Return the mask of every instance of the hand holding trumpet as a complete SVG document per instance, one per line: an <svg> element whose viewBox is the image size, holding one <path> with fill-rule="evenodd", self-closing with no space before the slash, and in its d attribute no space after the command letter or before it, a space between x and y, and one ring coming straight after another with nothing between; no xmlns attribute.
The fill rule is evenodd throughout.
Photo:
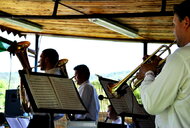
<svg viewBox="0 0 190 128"><path fill-rule="evenodd" d="M160 72L159 67L158 69L159 62L163 59L158 56L154 55L151 60L146 63L141 65L139 71L136 75L136 78L139 80L144 79L145 75L146 72L150 70L154 72L156 74ZM145 60L150 56L148 55L147 55L143 57L143 60Z"/></svg>

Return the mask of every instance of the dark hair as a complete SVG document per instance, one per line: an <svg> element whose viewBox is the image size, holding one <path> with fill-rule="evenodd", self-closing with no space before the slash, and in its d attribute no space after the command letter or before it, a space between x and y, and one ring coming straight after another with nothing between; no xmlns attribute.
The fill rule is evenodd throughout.
<svg viewBox="0 0 190 128"><path fill-rule="evenodd" d="M74 70L78 71L78 72L83 74L83 75L86 79L87 80L88 80L90 76L90 72L88 67L86 65L82 64L80 65L76 65L78 66L74 67Z"/></svg>
<svg viewBox="0 0 190 128"><path fill-rule="evenodd" d="M108 108L111 108L111 111L117 114L115 110L112 105L108 105Z"/></svg>
<svg viewBox="0 0 190 128"><path fill-rule="evenodd" d="M174 5L174 14L177 14L178 17L181 22L187 15L190 19L190 0L186 0L184 1L180 4L178 4Z"/></svg>
<svg viewBox="0 0 190 128"><path fill-rule="evenodd" d="M112 105L108 105L108 109L109 108L113 109L113 106Z"/></svg>
<svg viewBox="0 0 190 128"><path fill-rule="evenodd" d="M50 61L50 63L54 65L57 64L58 60L59 60L59 56L56 50L51 48L47 49L46 49L42 51L42 53L44 57L48 57Z"/></svg>

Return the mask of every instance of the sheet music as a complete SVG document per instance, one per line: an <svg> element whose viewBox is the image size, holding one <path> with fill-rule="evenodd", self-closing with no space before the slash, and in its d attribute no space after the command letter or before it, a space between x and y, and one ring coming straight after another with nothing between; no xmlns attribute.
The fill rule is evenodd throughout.
<svg viewBox="0 0 190 128"><path fill-rule="evenodd" d="M23 128L21 124L20 123L17 118L13 117L6 117L6 119L8 123L11 128Z"/></svg>
<svg viewBox="0 0 190 128"><path fill-rule="evenodd" d="M35 100L36 104L38 108L47 108L60 109L61 107L59 103L59 101L58 101L52 86L50 82L48 77L46 76L29 75L25 75L27 81L32 94Z"/></svg>
<svg viewBox="0 0 190 128"><path fill-rule="evenodd" d="M78 96L72 80L65 78L53 77L49 77L52 83L56 93L59 98L61 104L63 109L67 109L80 110L85 110L83 106L80 101L79 96Z"/></svg>
<svg viewBox="0 0 190 128"><path fill-rule="evenodd" d="M135 96L133 94L132 90L128 87L126 90L126 94L123 96L119 98L112 98L113 96L109 91L107 86L109 82L110 83L114 83L113 84L117 82L112 80L107 79L100 77L102 78L99 78L101 84L107 96L110 100L110 101L115 109L115 111L119 114L123 113L122 112L126 113L135 114L143 115L147 115L147 114L144 110L144 109L139 106L137 101L136 100ZM124 86L123 88L125 88Z"/></svg>
<svg viewBox="0 0 190 128"><path fill-rule="evenodd" d="M23 75L26 80L26 84L29 88L29 90L31 93L38 110L39 109L41 108L44 109L63 110L68 110L73 111L73 110L77 111L81 111L85 112L86 110L82 103L74 84L73 81L67 78L58 77L58 76L45 75L36 73L37 74L29 74L31 75L25 74ZM22 72L21 75L22 77Z"/></svg>
<svg viewBox="0 0 190 128"><path fill-rule="evenodd" d="M18 120L22 126L22 128L27 128L30 120L29 118L19 117L17 117Z"/></svg>

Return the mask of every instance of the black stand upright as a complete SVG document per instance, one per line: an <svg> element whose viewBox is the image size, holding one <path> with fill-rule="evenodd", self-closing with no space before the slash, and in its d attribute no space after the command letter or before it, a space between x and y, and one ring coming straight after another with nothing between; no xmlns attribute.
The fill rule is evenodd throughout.
<svg viewBox="0 0 190 128"><path fill-rule="evenodd" d="M125 115L121 115L122 123L122 128L123 128L127 127L125 125Z"/></svg>
<svg viewBox="0 0 190 128"><path fill-rule="evenodd" d="M52 111L50 114L50 128L54 128L54 113Z"/></svg>

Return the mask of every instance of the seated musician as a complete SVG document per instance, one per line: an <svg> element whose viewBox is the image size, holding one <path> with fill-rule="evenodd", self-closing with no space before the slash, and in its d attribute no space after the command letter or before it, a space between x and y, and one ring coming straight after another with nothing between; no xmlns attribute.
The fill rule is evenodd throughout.
<svg viewBox="0 0 190 128"><path fill-rule="evenodd" d="M122 124L122 120L120 116L118 116L113 107L111 106L113 105L109 105L108 108L107 115L108 119L112 122L110 123L118 124Z"/></svg>
<svg viewBox="0 0 190 128"><path fill-rule="evenodd" d="M98 115L100 108L98 97L96 90L93 86L89 81L90 73L89 68L85 65L79 65L75 67L74 66L75 74L75 78L78 85L80 86L78 90L80 96L84 104L87 109L88 113L84 114L76 114L74 120L80 120L93 121L97 121L98 119Z"/></svg>
<svg viewBox="0 0 190 128"><path fill-rule="evenodd" d="M41 70L45 71L45 73L49 74L62 75L66 78L68 77L67 74L67 73L63 73L66 74L67 75L64 75L63 74L62 70L58 67L57 68L57 64L59 60L59 56L56 50L50 48L48 49L43 50L40 56L40 62L39 60ZM49 115L44 113L40 114L42 113L34 113L33 118L33 120L32 118L29 124L29 127L27 128L32 128L36 127L34 128L40 127L39 125L43 126L45 128L47 125L47 121L49 121ZM55 114L54 116L54 120L57 120L63 117L65 115L63 114Z"/></svg>
<svg viewBox="0 0 190 128"><path fill-rule="evenodd" d="M116 124L122 124L122 120L120 116L118 116L112 105L108 105L107 117L111 122L111 123ZM133 125L131 124L129 124L125 122L124 123L126 126L126 128L133 128ZM107 118L106 120L107 123Z"/></svg>

